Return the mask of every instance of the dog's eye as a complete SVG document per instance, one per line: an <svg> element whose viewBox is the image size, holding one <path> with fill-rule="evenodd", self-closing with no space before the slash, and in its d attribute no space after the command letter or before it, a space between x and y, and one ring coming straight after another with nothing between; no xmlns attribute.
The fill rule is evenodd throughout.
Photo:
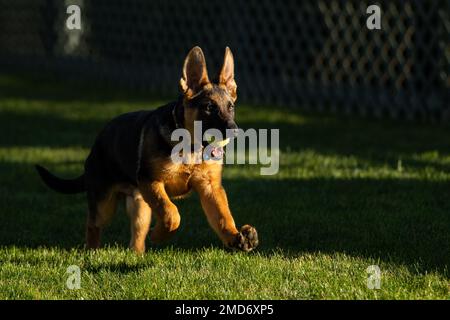
<svg viewBox="0 0 450 320"><path fill-rule="evenodd" d="M217 109L215 107L212 103L208 103L205 107L205 110L209 112L212 112Z"/></svg>
<svg viewBox="0 0 450 320"><path fill-rule="evenodd" d="M231 112L234 111L235 108L233 104L230 103L228 106L228 110Z"/></svg>

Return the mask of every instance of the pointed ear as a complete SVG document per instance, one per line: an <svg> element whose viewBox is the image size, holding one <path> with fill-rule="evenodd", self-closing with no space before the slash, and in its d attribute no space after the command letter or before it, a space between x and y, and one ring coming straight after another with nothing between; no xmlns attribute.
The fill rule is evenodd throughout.
<svg viewBox="0 0 450 320"><path fill-rule="evenodd" d="M224 61L219 77L219 84L224 85L227 90L233 99L236 100L237 96L237 86L234 77L234 60L233 55L229 47L226 47L225 52Z"/></svg>
<svg viewBox="0 0 450 320"><path fill-rule="evenodd" d="M196 94L205 85L210 83L207 70L205 58L203 53L200 47L196 46L189 52L186 58L184 63L182 77L180 80L180 86L185 96L189 98Z"/></svg>

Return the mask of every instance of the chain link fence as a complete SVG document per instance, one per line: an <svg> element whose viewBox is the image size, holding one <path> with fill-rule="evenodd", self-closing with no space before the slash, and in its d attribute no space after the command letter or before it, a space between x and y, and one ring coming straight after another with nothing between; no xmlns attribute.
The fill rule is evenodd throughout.
<svg viewBox="0 0 450 320"><path fill-rule="evenodd" d="M446 121L450 120L449 90L450 42L449 0L398 0L370 2L355 0L286 0L282 1L260 0L233 1L229 0L197 0L193 1L159 0L0 0L0 66L11 69L41 70L123 85L163 95L177 94L183 59L193 45L200 45L205 52L211 77L218 72L226 45L230 46L235 56L239 99L247 103L290 106L304 110L430 121ZM66 25L66 7L75 3L81 7L81 30L67 30ZM375 3L381 7L381 30L370 30L366 27L367 7Z"/></svg>

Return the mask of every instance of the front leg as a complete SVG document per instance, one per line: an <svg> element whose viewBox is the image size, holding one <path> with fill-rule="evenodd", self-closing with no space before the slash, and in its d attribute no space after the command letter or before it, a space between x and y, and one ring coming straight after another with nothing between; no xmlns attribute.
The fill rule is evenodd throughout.
<svg viewBox="0 0 450 320"><path fill-rule="evenodd" d="M164 183L159 181L148 183L139 184L139 189L144 199L149 205L151 209L156 215L157 220L156 225L152 231L150 237L152 242L159 243L167 239L176 232L180 224L181 217L180 216L177 207L172 202L166 192L164 187Z"/></svg>
<svg viewBox="0 0 450 320"><path fill-rule="evenodd" d="M249 225L245 225L238 231L228 205L227 197L224 189L221 184L221 177L213 174L215 172L210 172L209 174L193 181L193 187L198 192L203 209L207 217L208 222L226 247L240 250L248 252L257 247L259 241L256 229Z"/></svg>

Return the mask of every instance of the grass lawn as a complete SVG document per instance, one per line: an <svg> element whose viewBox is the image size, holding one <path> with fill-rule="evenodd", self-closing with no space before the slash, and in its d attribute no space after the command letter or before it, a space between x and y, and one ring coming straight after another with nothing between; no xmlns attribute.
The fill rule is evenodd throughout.
<svg viewBox="0 0 450 320"><path fill-rule="evenodd" d="M237 225L248 223L259 229L260 246L256 252L246 254L226 252L207 223L196 195L177 202L182 218L181 228L170 243L156 247L148 243L149 250L142 258L126 249L129 238L129 223L122 207L104 235L105 248L93 253L83 250L86 207L84 195L66 196L55 193L43 186L32 165L40 162L62 177L74 177L82 171L83 162L98 131L113 116L132 110L156 107L166 101L135 97L119 92L97 92L89 88L80 91L51 82L2 76L0 84L0 299L337 299L450 299L450 128L446 126L306 115L286 109L237 105L237 123L244 128L280 128L281 165L279 175L259 176L259 166L228 165L224 171L224 184ZM71 264L81 267L81 290L71 290L66 287L67 269ZM381 290L368 290L366 268L377 264L381 270Z"/></svg>

